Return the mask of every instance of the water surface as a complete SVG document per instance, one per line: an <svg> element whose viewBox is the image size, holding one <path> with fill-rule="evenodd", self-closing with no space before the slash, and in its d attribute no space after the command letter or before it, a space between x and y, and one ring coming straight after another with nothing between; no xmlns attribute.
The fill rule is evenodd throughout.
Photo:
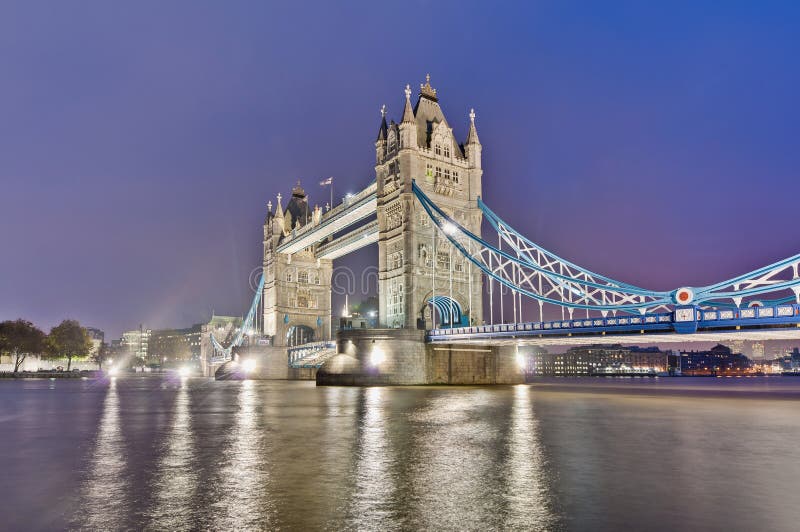
<svg viewBox="0 0 800 532"><path fill-rule="evenodd" d="M747 379L625 379L546 380L527 386L492 387L318 388L307 382L217 382L201 379L178 380L165 377L132 377L106 381L0 381L0 511L8 530L364 529L675 530L796 530L800 517L800 380L793 378Z"/></svg>

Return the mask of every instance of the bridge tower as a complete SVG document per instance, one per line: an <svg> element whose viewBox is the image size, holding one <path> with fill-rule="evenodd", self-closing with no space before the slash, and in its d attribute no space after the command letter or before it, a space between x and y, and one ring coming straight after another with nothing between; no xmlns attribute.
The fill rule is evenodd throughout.
<svg viewBox="0 0 800 532"><path fill-rule="evenodd" d="M480 235L482 215L476 201L481 194L481 147L475 125L475 113L471 110L467 139L462 145L457 142L440 106L438 96L427 75L426 84L421 84L416 104L412 107L410 86L406 86L403 116L399 124L392 121L387 124L384 106L376 143L376 173L379 258L379 297L381 325L385 327L415 328L424 325L430 329L434 318L439 326L447 317L433 311L434 306L429 303L433 295L454 300L464 317L461 323L480 324L482 320L481 274L436 231L426 212L415 199L412 189L412 179L453 219L474 233Z"/></svg>
<svg viewBox="0 0 800 532"><path fill-rule="evenodd" d="M299 183L292 189L292 195L284 211L281 204L282 195L278 195L276 208L272 212L271 201L268 205L268 213L264 223L263 258L264 290L262 295L264 334L272 337L272 346L292 346L331 338L331 290L332 260L315 258L315 245L293 254L278 253L275 248L285 239L291 237L294 232L309 223L318 223L323 214L319 207L309 208L307 195Z"/></svg>

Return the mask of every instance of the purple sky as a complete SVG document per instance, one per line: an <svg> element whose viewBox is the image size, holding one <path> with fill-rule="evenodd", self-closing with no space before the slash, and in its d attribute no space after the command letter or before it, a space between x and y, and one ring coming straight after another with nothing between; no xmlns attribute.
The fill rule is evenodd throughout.
<svg viewBox="0 0 800 532"><path fill-rule="evenodd" d="M105 330L109 339L142 323L149 327L186 326L217 314L243 314L251 295L246 276L259 262L265 203L300 178L316 202L324 204L328 193L316 186L321 177L335 176L337 195L366 185L373 176L374 145L381 103L398 120L406 82L417 88L427 71L459 139L465 137L468 109L474 105L484 153L484 196L488 204L538 243L579 264L612 277L654 289L707 284L799 252L800 106L800 5L795 2L663 2L531 2L511 3L422 1L346 3L254 2L11 2L0 3L0 227L3 236L0 266L0 319L26 317L46 329L68 316ZM370 262L375 250L364 250L350 264Z"/></svg>

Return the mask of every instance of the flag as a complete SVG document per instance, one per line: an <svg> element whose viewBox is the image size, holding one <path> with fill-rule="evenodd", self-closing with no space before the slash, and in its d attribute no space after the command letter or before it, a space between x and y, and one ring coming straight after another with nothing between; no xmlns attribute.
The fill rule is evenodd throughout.
<svg viewBox="0 0 800 532"><path fill-rule="evenodd" d="M332 177L327 178L319 182L320 186L324 186L331 185L332 183Z"/></svg>

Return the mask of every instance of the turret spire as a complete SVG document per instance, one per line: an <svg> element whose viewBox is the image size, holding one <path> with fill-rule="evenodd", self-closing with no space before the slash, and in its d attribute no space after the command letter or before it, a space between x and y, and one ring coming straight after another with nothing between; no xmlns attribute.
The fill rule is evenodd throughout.
<svg viewBox="0 0 800 532"><path fill-rule="evenodd" d="M467 138L467 144L480 144L475 124L475 119L476 115L474 109L471 109L469 114L470 122L470 126Z"/></svg>
<svg viewBox="0 0 800 532"><path fill-rule="evenodd" d="M377 141L382 141L386 140L388 128L386 120L386 106L387 105L383 104L380 109L382 118L378 136Z"/></svg>
<svg viewBox="0 0 800 532"><path fill-rule="evenodd" d="M406 99L402 123L413 123L415 120L410 100L411 94L411 90L410 85L407 84L405 90L405 95Z"/></svg>
<svg viewBox="0 0 800 532"><path fill-rule="evenodd" d="M277 204L275 216L279 218L283 218L283 210L281 205L281 201L282 197L281 193L277 193Z"/></svg>

